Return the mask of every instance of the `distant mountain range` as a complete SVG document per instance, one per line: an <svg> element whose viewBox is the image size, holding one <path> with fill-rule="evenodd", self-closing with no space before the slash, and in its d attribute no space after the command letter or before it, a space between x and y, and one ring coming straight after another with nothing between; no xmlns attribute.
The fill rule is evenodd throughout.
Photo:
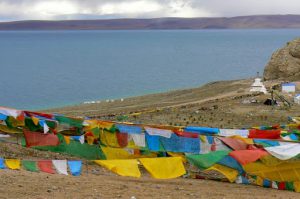
<svg viewBox="0 0 300 199"><path fill-rule="evenodd" d="M3 22L0 23L0 30L132 30L137 29L141 30L164 29L257 29L288 28L300 28L300 15L257 15L255 16L248 16L232 17L228 18L224 17L214 18L163 18L141 19L110 19L88 20L74 20L52 21L35 20L25 21Z"/></svg>

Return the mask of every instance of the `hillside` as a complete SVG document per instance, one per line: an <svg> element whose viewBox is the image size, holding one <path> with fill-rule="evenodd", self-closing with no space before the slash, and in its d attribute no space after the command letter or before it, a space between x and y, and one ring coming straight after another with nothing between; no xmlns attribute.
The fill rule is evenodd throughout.
<svg viewBox="0 0 300 199"><path fill-rule="evenodd" d="M69 116L86 116L106 120L119 120L137 123L170 125L183 126L187 125L206 126L224 128L241 128L262 125L284 124L288 122L288 116L298 116L300 110L300 106L295 104L290 109L286 109L283 105L277 107L267 106L263 104L266 99L271 97L270 93L266 95L255 94L249 92L253 79L245 80L223 81L206 84L198 88L179 90L162 93L143 96L127 98L123 101L119 100L112 102L108 102L102 101L101 103L89 104L84 104L48 110L45 112L65 114ZM280 83L280 81L269 81L264 83L267 88ZM293 101L291 96L284 96L291 101ZM250 103L251 100L256 103Z"/></svg>
<svg viewBox="0 0 300 199"><path fill-rule="evenodd" d="M161 124L188 125L186 124L220 127L241 127L245 125L258 125L280 123L286 123L288 115L298 115L300 108L298 104L287 110L283 106L275 107L263 105L263 101L270 96L250 93L249 89L253 79L244 80L224 81L210 83L198 88L180 90L125 99L112 102L102 102L98 104L85 104L49 110L47 112L58 112L73 116L81 116L85 115L96 118L117 120L118 116L127 115L124 121L128 121ZM0 189L4 198L105 198L175 198L179 196L185 198L263 198L267 195L273 198L296 198L298 193L281 191L253 186L219 182L199 179L198 180L182 178L167 180L157 180L150 178L149 174L143 171L143 176L139 179L127 177L120 177L94 164L88 164L83 167L82 176L78 177L66 176L57 174L53 175L44 173L34 173L22 170L18 171L4 170L0 172L0 176L4 185ZM71 159L75 157L44 151L36 151L13 144L0 142L0 150L3 157L10 158L49 159L53 158L58 159L64 158ZM267 87L278 84L278 80L265 82ZM218 187L217 191L211 192L211 187ZM247 103L251 100L257 103ZM80 185L80 191L77 190Z"/></svg>
<svg viewBox="0 0 300 199"><path fill-rule="evenodd" d="M142 30L159 29L244 29L267 28L271 29L274 28L300 28L300 15L258 15L256 16L245 16L226 18L228 17L210 18L164 18L142 19L114 19L92 20L74 20L52 21L41 21L37 20L27 21L1 22L0 25L0 30L125 30L138 29Z"/></svg>

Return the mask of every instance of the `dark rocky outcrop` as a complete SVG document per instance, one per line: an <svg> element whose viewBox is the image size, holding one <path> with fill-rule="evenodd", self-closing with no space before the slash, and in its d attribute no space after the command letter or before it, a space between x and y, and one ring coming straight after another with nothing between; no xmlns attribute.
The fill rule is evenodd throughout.
<svg viewBox="0 0 300 199"><path fill-rule="evenodd" d="M295 40L288 42L286 46L274 52L269 62L266 66L264 72L264 79L267 80L275 80L275 79L287 81L299 81L300 79L300 38L295 39Z"/></svg>

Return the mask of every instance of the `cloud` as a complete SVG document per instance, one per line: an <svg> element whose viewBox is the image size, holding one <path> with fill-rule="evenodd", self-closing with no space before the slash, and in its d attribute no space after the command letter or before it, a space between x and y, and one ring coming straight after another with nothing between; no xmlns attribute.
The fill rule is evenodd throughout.
<svg viewBox="0 0 300 199"><path fill-rule="evenodd" d="M207 17L230 16L252 15L263 14L299 14L300 6L300 0L0 0L0 20L4 21L11 20L45 19L74 19L97 18L121 18L131 17L142 18L169 17Z"/></svg>
<svg viewBox="0 0 300 199"><path fill-rule="evenodd" d="M300 14L300 0L223 0L225 1L219 0L197 0L193 1L193 6L196 7L200 6L204 9L208 9L213 11L218 16L240 16L250 15L285 14Z"/></svg>
<svg viewBox="0 0 300 199"><path fill-rule="evenodd" d="M30 14L35 14L48 17L46 16L52 17L57 15L61 15L65 14L66 15L71 14L75 14L79 12L80 12L79 6L76 4L69 1L43 1L37 3L28 10Z"/></svg>
<svg viewBox="0 0 300 199"><path fill-rule="evenodd" d="M112 3L110 2L99 5L98 12L98 14L103 15L108 15L113 14L122 15L137 16L142 14L145 13L145 14L158 11L162 9L162 5L156 2L144 0L142 1L141 1L119 2L121 3L115 2Z"/></svg>

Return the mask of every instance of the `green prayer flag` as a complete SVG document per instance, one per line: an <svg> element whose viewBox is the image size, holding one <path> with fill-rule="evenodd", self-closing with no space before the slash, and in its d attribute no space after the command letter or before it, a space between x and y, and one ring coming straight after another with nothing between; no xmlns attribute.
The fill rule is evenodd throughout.
<svg viewBox="0 0 300 199"><path fill-rule="evenodd" d="M30 131L35 132L42 132L44 131L43 127L38 124L39 125L35 125L32 119L27 117L25 119L25 123L26 129L27 127Z"/></svg>
<svg viewBox="0 0 300 199"><path fill-rule="evenodd" d="M100 130L97 126L96 128L94 128L90 131L93 133L94 137L99 138L100 134Z"/></svg>
<svg viewBox="0 0 300 199"><path fill-rule="evenodd" d="M192 164L199 168L200 169L206 169L212 166L222 159L226 156L227 156L230 151L214 151L216 152L211 152L206 154L188 155L186 156L188 161Z"/></svg>
<svg viewBox="0 0 300 199"><path fill-rule="evenodd" d="M286 190L294 191L294 187L293 182L286 182L285 185Z"/></svg>
<svg viewBox="0 0 300 199"><path fill-rule="evenodd" d="M25 169L25 170L33 172L37 172L39 171L37 167L37 165L35 161L22 160L22 164Z"/></svg>
<svg viewBox="0 0 300 199"><path fill-rule="evenodd" d="M72 140L71 139L70 144L67 144L64 139L63 135L59 134L57 134L58 138L59 138L60 144L56 146L40 146L32 147L39 150L50 151L54 152L63 153L92 160L106 159L106 158L100 147L97 145L93 145L85 144L87 143L81 144L80 142Z"/></svg>
<svg viewBox="0 0 300 199"><path fill-rule="evenodd" d="M75 118L71 118L63 116L55 116L55 119L61 124L68 124L68 125L73 127L82 128L83 126L83 119Z"/></svg>

